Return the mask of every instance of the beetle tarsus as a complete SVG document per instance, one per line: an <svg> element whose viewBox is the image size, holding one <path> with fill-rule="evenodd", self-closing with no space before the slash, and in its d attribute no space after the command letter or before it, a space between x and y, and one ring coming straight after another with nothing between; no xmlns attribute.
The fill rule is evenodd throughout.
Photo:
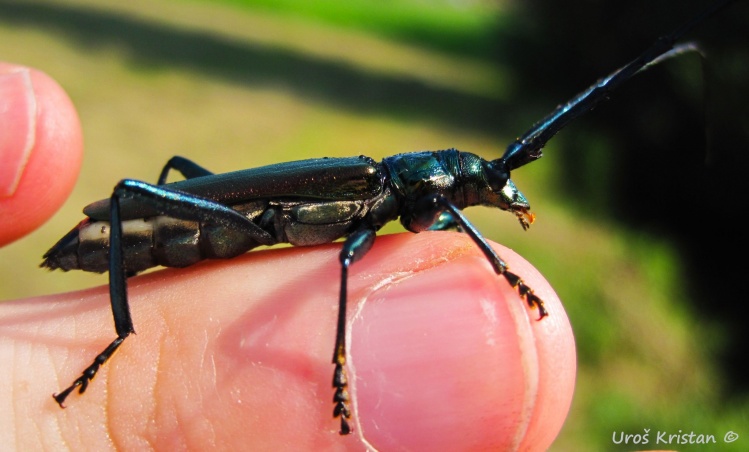
<svg viewBox="0 0 749 452"><path fill-rule="evenodd" d="M64 402L69 395L78 387L78 394L83 394L87 389L89 382L93 380L101 366L112 356L127 336L116 338L102 353L101 353L96 357L93 363L82 372L81 376L77 379L67 388L61 392L53 395L54 400L56 401L61 408L65 408Z"/></svg>
<svg viewBox="0 0 749 452"><path fill-rule="evenodd" d="M342 416L341 419L341 428L339 432L340 435L347 435L351 433L351 428L346 418Z"/></svg>
<svg viewBox="0 0 749 452"><path fill-rule="evenodd" d="M516 289L518 293L527 303L530 308L537 308L539 312L539 316L538 321L549 315L544 303L542 299L535 294L532 288L525 284L523 280L517 275L509 271L505 267L502 274L511 286Z"/></svg>
<svg viewBox="0 0 749 452"><path fill-rule="evenodd" d="M333 385L335 392L333 400L335 407L334 405L333 418L340 417L341 425L340 435L345 435L350 434L351 430L348 420L351 416L350 409L348 405L350 398L347 390L348 382L343 363L336 363L334 374Z"/></svg>
<svg viewBox="0 0 749 452"><path fill-rule="evenodd" d="M76 387L80 380L79 378L76 382L65 390L59 393L54 393L53 396L54 399L63 410L67 407L64 404L64 402L67 397Z"/></svg>

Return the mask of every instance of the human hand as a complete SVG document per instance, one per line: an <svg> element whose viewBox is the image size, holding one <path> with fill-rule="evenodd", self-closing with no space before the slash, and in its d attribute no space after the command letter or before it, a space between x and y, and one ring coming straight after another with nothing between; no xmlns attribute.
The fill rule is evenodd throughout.
<svg viewBox="0 0 749 452"><path fill-rule="evenodd" d="M0 62L0 246L10 243L41 225L59 208L71 192L80 169L82 156L82 135L78 117L69 98L56 82L42 72L16 65Z"/></svg>
<svg viewBox="0 0 749 452"><path fill-rule="evenodd" d="M186 269L155 272L129 279L129 298L136 331L104 367L83 396L71 395L62 411L50 396L68 385L115 336L106 288L0 303L0 358L5 362L0 402L3 406L3 445L15 449L68 447L73 449L134 448L311 449L362 449L366 443L377 449L546 449L556 436L568 412L574 384L575 366L574 344L569 323L556 295L535 269L514 253L497 245L498 252L545 302L550 316L537 322L537 310L529 310L503 278L497 277L470 239L457 233L432 232L381 236L366 257L352 266L349 282L349 373L354 432L347 437L338 436L338 422L332 419L332 357L340 270L338 259L340 244L252 252L229 261L204 262ZM22 179L12 198L26 196L38 186L23 181L53 176L66 179L64 147L80 148L80 130L73 109L45 107L44 114L55 120L36 122L37 136L58 131L69 142L37 140ZM33 222L7 230L5 225L20 222L20 203L3 205L0 239L6 242L29 230ZM45 105L47 93L36 90L39 105ZM38 156L46 156L47 165L31 165ZM39 168L58 168L46 176Z"/></svg>

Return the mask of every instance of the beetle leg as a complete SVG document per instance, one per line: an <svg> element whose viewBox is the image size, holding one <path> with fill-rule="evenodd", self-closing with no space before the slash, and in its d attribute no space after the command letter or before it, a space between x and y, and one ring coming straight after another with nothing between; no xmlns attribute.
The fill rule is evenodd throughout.
<svg viewBox="0 0 749 452"><path fill-rule="evenodd" d="M92 364L84 370L79 378L75 380L73 384L59 394L52 394L55 400L63 409L65 399L77 386L79 394L84 393L90 381L92 381L99 369L114 353L119 347L127 336L134 332L127 296L126 276L122 251L122 223L120 219L119 196L116 189L111 198L110 211L110 220L111 224L110 233L109 260L110 300L117 334L117 338L101 353L97 356Z"/></svg>
<svg viewBox="0 0 749 452"><path fill-rule="evenodd" d="M222 204L209 199L132 179L123 179L115 188L112 199L135 198L140 202L155 209L164 215L178 219L219 224L232 229L246 233L260 244L271 245L277 243L276 239L251 220L239 212Z"/></svg>
<svg viewBox="0 0 749 452"><path fill-rule="evenodd" d="M534 294L533 289L526 285L520 277L508 270L508 266L469 220L463 215L462 211L453 204L445 197L441 195L431 195L420 199L414 211L414 216L424 218L435 218L435 210L447 210L451 215L454 222L465 232L469 235L486 257L494 269L497 275L502 275L527 303L530 308L536 307L539 311L539 320L548 315L542 299Z"/></svg>
<svg viewBox="0 0 749 452"><path fill-rule="evenodd" d="M213 174L212 172L202 167L189 159L179 156L173 156L165 165L160 174L157 185L161 185L165 184L170 170L178 170L186 179L190 179L196 177L208 176Z"/></svg>
<svg viewBox="0 0 749 452"><path fill-rule="evenodd" d="M110 283L110 298L117 337L71 385L63 391L53 396L59 405L64 408L64 401L75 388L79 387L79 393L83 393L95 376L99 369L114 353L121 344L134 330L128 303L126 277L122 247L122 222L120 216L120 199L134 197L140 201L157 209L165 215L181 219L216 223L245 232L261 244L272 245L276 242L272 236L242 214L228 207L210 200L130 179L125 179L118 183L113 192L110 203L109 277Z"/></svg>
<svg viewBox="0 0 749 452"><path fill-rule="evenodd" d="M335 366L333 385L335 392L333 401L335 405L333 416L341 418L341 435L349 434L351 430L348 420L351 414L348 404L350 398L347 390L348 380L345 367L346 359L346 314L348 269L350 265L359 260L367 253L374 243L376 232L372 228L363 227L348 236L344 243L340 256L341 268L341 280L335 349L332 362Z"/></svg>
<svg viewBox="0 0 749 452"><path fill-rule="evenodd" d="M454 218L450 212L442 211L432 225L427 229L432 231L455 230L459 232L463 232L462 228Z"/></svg>

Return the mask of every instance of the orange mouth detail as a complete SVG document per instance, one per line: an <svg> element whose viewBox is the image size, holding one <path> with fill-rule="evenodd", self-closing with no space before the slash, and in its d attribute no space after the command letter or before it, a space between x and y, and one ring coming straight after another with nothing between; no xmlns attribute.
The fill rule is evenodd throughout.
<svg viewBox="0 0 749 452"><path fill-rule="evenodd" d="M536 215L525 209L519 209L514 212L524 230L527 230L535 221Z"/></svg>

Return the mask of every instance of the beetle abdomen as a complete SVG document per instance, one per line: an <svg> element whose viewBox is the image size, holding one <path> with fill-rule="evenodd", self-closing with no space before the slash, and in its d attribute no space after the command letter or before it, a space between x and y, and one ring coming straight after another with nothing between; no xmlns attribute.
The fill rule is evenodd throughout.
<svg viewBox="0 0 749 452"><path fill-rule="evenodd" d="M123 222L123 248L125 269L129 273L136 273L155 266L178 267L185 267L207 258L232 258L260 245L245 234L221 226L203 225L196 222L180 220L163 216L146 219L137 219ZM102 273L109 270L109 242L110 222L98 221L80 225L47 253L41 266L65 271L77 269L93 272Z"/></svg>
<svg viewBox="0 0 749 452"><path fill-rule="evenodd" d="M215 224L203 224L193 221L187 221L165 216L156 216L144 219L135 219L122 222L123 231L122 242L124 257L124 267L128 273L136 273L155 266L178 267L185 267L207 258L232 258L260 245L246 233ZM110 223L106 221L95 221L88 219L80 223L45 254L42 267L67 271L77 269L93 272L102 273L109 270L109 247ZM254 202L235 208L252 219L265 210L265 203Z"/></svg>
<svg viewBox="0 0 749 452"><path fill-rule="evenodd" d="M218 223L203 223L164 216L153 216L122 221L122 243L125 271L133 274L155 266L186 267L205 259L228 259L244 253L260 245L247 231L232 229ZM397 217L398 204L387 189L371 200L314 201L289 199L274 201L257 200L232 207L272 235L276 243L286 242L296 246L307 246L328 243L345 236L367 217L371 226L377 229L383 224ZM45 254L42 267L67 271L76 269L100 273L109 271L109 249L110 223L89 218L80 223Z"/></svg>

